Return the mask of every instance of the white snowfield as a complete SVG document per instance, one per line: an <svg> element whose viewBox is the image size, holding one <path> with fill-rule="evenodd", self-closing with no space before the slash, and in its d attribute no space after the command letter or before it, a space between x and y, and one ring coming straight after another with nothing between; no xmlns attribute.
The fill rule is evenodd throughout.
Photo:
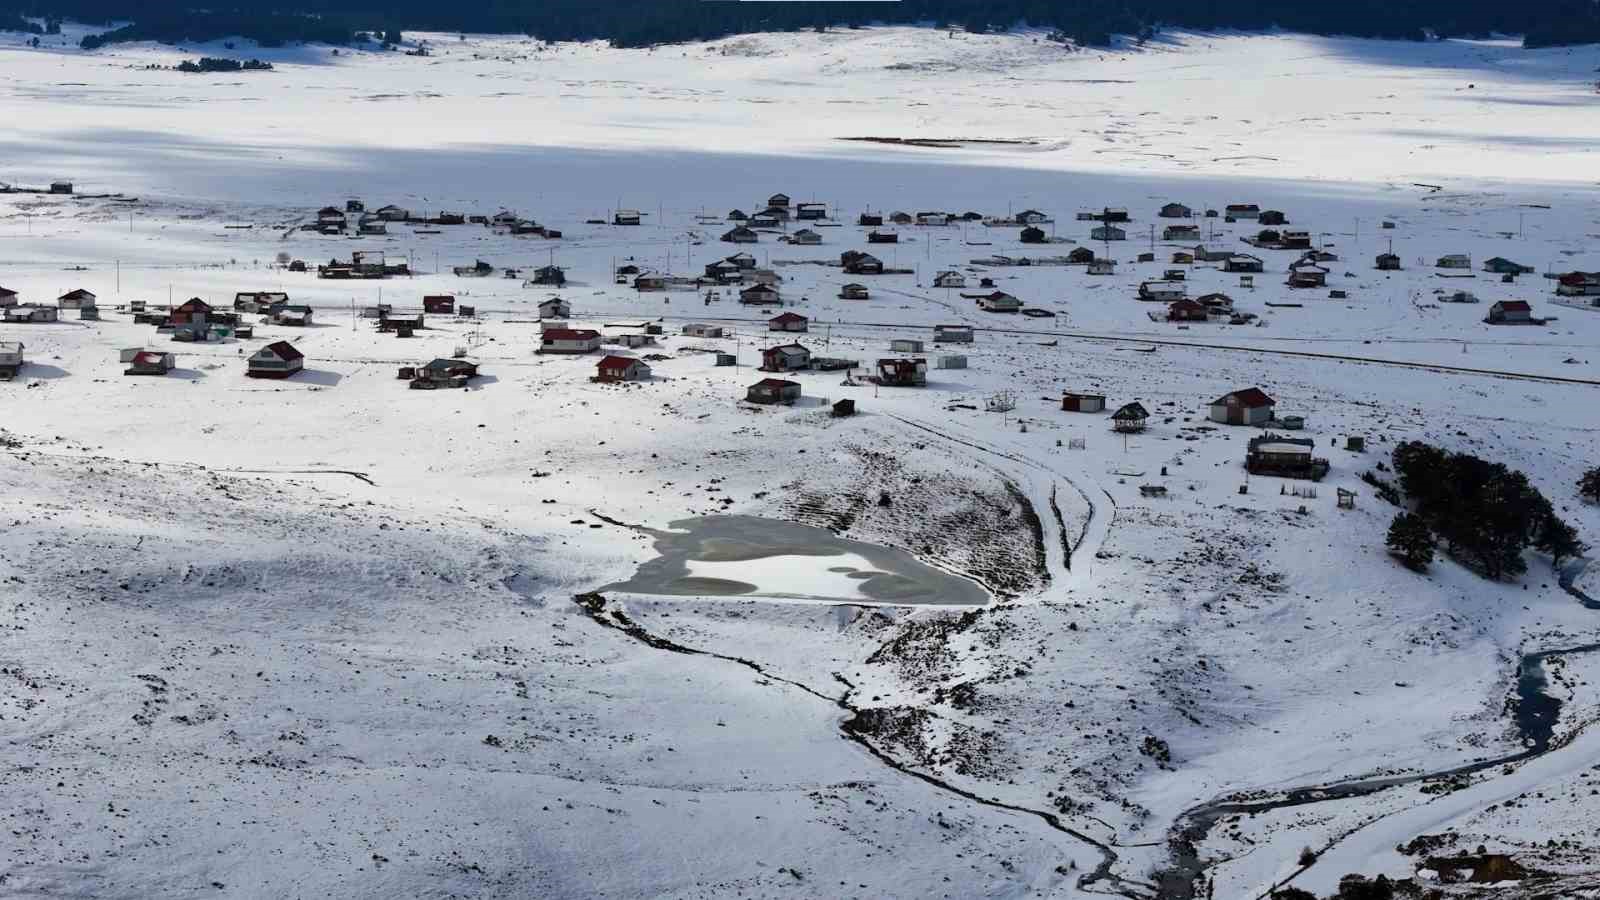
<svg viewBox="0 0 1600 900"><path fill-rule="evenodd" d="M1600 463L1600 308L1558 298L1545 272L1600 271L1594 47L1527 52L1508 42L1395 43L1282 35L1176 35L1117 52L1068 50L1033 33L975 37L908 28L765 35L646 50L425 34L431 56L307 47L116 45L88 54L67 46L0 34L0 181L27 189L69 179L75 194L0 192L0 286L46 306L74 287L97 293L100 319L0 325L0 342L22 342L26 361L0 397L0 897L864 897L1187 896L1171 885L1171 829L1195 806L1362 778L1434 772L1520 750L1509 710L1520 654L1600 641L1600 615L1561 589L1546 557L1515 582L1489 583L1442 557L1425 577L1405 571L1383 549L1393 509L1363 481L1401 440L1425 440L1521 468L1590 542L1600 535L1600 510L1577 499L1579 473ZM1599 853L1593 654L1550 663L1559 747L1523 765L1482 770L1443 794L1416 785L1221 820L1196 848L1215 898L1257 897L1286 879L1324 894L1348 871L1411 877L1424 860L1394 850L1422 834L1454 833L1441 852L1504 851L1543 877L1592 878ZM865 557L788 553L691 561L683 574L757 586L761 595L574 597L626 580L655 555L650 532L691 516L727 514L787 519L902 550L991 592L984 609L878 604L859 592ZM1247 428L1208 421L1212 400L1257 385L1332 467L1319 483L1246 474ZM231 305L241 291L282 291L315 313L308 328L257 322L252 338L182 344L133 319L128 303ZM656 344L603 352L649 359L649 380L597 384L595 355L540 354L538 303L557 294L608 340L659 323ZM515 213L563 233L556 241L475 226L391 222L386 235L323 236L298 227L352 198L426 215ZM777 275L782 307L741 306L737 287L639 292L618 267L686 277L741 249ZM1203 214L1245 202L1280 211L1328 257L1325 288L1286 286L1297 252L1246 245L1265 225ZM862 369L788 374L803 390L792 407L744 403L764 347L793 341ZM777 192L828 205L819 246L780 242L801 224L760 230L753 246L720 242L730 209L758 213ZM1022 243L1020 224L895 225L898 244L868 244L861 212L1015 213L1044 211L1047 243ZM1136 289L1179 268L1189 298L1224 292L1248 321L1171 322ZM436 293L477 308L475 320L437 313L405 340L356 313L381 302L411 312ZM928 386L902 389L865 382L894 339L923 340ZM466 390L411 391L396 370L462 354L482 367ZM411 278L319 280L314 268L359 250L410 262ZM303 352L305 371L284 381L245 378L245 358L280 339ZM266 58L274 71L192 76L160 67L202 55ZM1197 244L1262 258L1249 283L1219 262L1172 262ZM1094 242L1077 212L1127 208L1126 241ZM175 352L166 377L125 377L119 349ZM971 296L999 290L1050 316L983 313ZM854 275L837 265L844 250L870 251L898 274ZM565 287L526 287L500 270L563 266ZM1527 300L1538 325L1486 324L1494 303ZM1150 413L1143 432L1114 434L1109 414L1135 400ZM1053 263L1081 247L1117 262L1113 275ZM1063 412L1063 391L1106 395L1105 413ZM973 344L933 344L936 324L976 325ZM770 333L766 320L788 310L809 317L806 333ZM1508 283L1483 267L1497 256L1534 269ZM724 339L681 335L694 320L725 325ZM1163 240L1169 224L1198 225L1200 239ZM480 259L497 269L485 279L450 274ZM1191 205L1194 219L1157 218L1165 202ZM641 226L607 225L618 208L642 212ZM967 288L933 288L944 270L963 273Z"/></svg>

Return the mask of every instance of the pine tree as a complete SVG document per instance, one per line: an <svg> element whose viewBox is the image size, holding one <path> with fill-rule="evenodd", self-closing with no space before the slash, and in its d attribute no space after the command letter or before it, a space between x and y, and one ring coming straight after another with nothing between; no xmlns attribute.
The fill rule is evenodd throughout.
<svg viewBox="0 0 1600 900"><path fill-rule="evenodd" d="M1579 495L1587 501L1600 503L1600 465L1586 471L1580 479L1578 485Z"/></svg>
<svg viewBox="0 0 1600 900"><path fill-rule="evenodd" d="M1551 555L1553 565L1559 568L1564 560L1579 556L1588 546L1580 541L1574 528L1552 513L1548 511L1542 518L1535 547Z"/></svg>
<svg viewBox="0 0 1600 900"><path fill-rule="evenodd" d="M1425 572L1434 557L1434 536L1426 522L1418 515L1402 511L1394 518L1388 531L1387 544L1390 551L1408 568L1418 572Z"/></svg>

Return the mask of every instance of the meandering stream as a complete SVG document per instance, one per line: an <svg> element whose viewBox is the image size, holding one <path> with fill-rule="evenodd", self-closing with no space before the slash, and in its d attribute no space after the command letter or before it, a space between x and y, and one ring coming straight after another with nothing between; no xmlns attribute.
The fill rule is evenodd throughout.
<svg viewBox="0 0 1600 900"><path fill-rule="evenodd" d="M1548 658L1600 652L1600 642L1547 650L1523 654L1518 661L1513 722L1524 749L1516 752L1440 770L1407 775L1363 779L1288 789L1272 800L1250 801L1217 800L1186 810L1168 831L1175 862L1156 878L1160 899L1191 900L1201 890L1205 873L1211 863L1200 857L1199 846L1218 822L1233 815L1248 815L1305 805L1367 796L1390 788L1432 779L1471 774L1502 765L1521 763L1563 746L1553 740L1563 701L1547 693L1548 682L1544 664ZM1576 560L1559 571L1559 584L1585 608L1600 611L1600 602L1575 587L1575 582L1584 570L1588 560Z"/></svg>

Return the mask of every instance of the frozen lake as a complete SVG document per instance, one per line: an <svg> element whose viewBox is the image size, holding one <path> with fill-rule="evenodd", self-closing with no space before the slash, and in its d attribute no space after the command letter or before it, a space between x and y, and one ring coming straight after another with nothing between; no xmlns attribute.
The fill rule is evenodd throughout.
<svg viewBox="0 0 1600 900"><path fill-rule="evenodd" d="M824 529L779 520L748 516L707 516L674 521L670 531L653 531L658 557L641 565L632 579L601 589L647 594L691 596L740 596L795 600L898 605L987 605L990 595L974 581L928 566L904 551L841 538Z"/></svg>

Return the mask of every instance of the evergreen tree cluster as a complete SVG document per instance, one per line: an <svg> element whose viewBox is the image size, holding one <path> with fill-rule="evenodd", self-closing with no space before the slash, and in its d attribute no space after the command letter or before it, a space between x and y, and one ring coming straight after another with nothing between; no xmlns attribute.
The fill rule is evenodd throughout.
<svg viewBox="0 0 1600 900"><path fill-rule="evenodd" d="M202 57L196 61L185 60L177 66L179 71L194 73L233 72L263 70L270 70L274 67L269 63L255 59L242 61L226 58Z"/></svg>
<svg viewBox="0 0 1600 900"><path fill-rule="evenodd" d="M1432 559L1431 538L1436 537L1451 555L1491 579L1512 577L1527 571L1522 551L1531 546L1551 555L1557 565L1585 550L1574 529L1558 516L1549 501L1531 484L1523 473L1466 453L1456 453L1413 440L1396 446L1392 459L1399 486L1414 507L1414 516L1402 513L1391 526L1388 546L1408 565L1421 569Z"/></svg>
<svg viewBox="0 0 1600 900"><path fill-rule="evenodd" d="M738 33L859 26L867 24L933 22L978 33L1025 23L1052 30L1081 44L1105 45L1117 34L1149 39L1163 27L1256 29L1279 28L1314 33L1403 39L1521 33L1530 47L1600 41L1600 6L1592 0L1533 0L1512 4L1497 0L1348 0L1335 4L1286 3L1263 0L1122 0L1108 4L1083 0L911 0L844 4L815 2L746 3L693 0L618 0L602 4L581 0L483 0L474 3L442 4L428 0L394 0L378 5L347 0L288 0L268 7L236 0L142 0L0 0L0 27L29 25L21 16L69 18L92 23L132 22L85 39L85 47L130 40L203 40L238 34L270 45L296 41L351 42L358 33L399 36L401 29L529 34L547 40L607 39L622 47L716 38Z"/></svg>

